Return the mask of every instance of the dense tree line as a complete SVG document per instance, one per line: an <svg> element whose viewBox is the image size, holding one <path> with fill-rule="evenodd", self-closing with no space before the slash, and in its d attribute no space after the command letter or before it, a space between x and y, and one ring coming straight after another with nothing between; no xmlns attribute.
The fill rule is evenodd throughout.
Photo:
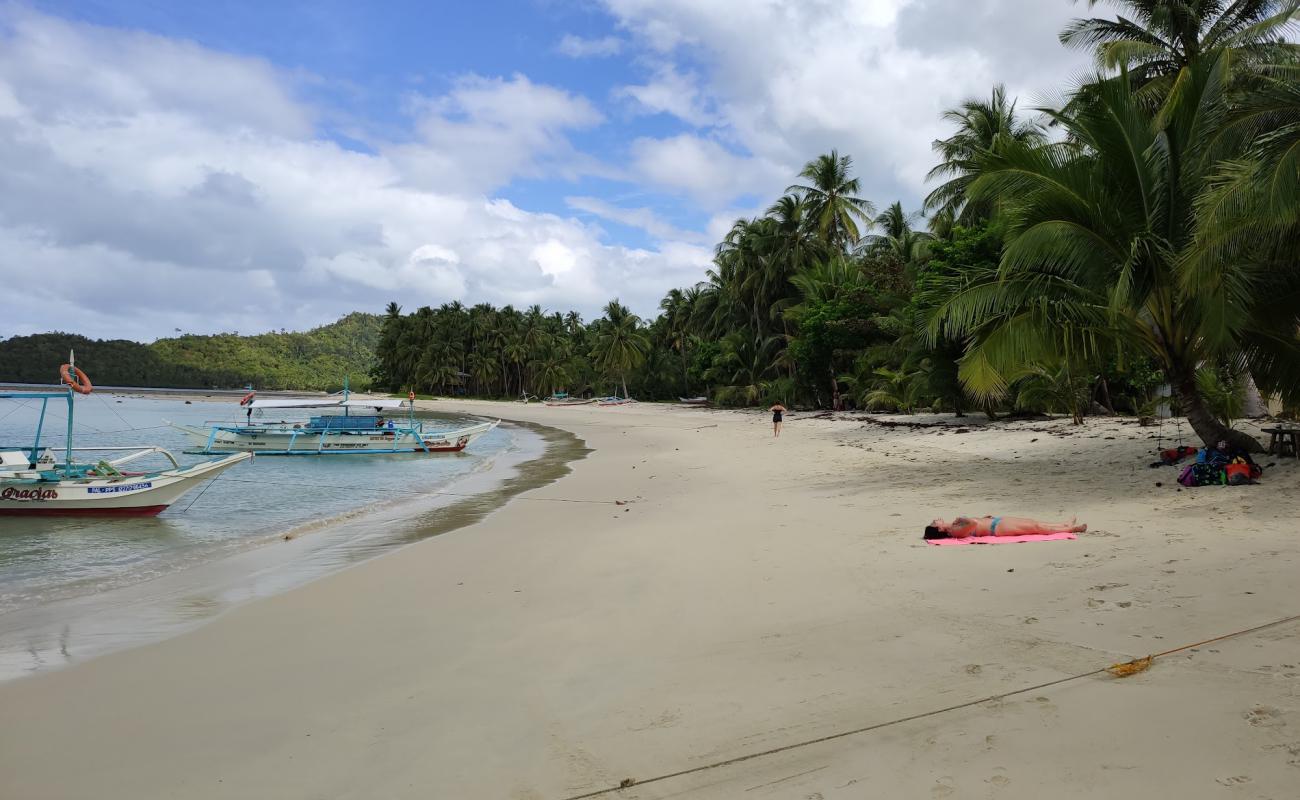
<svg viewBox="0 0 1300 800"><path fill-rule="evenodd" d="M1227 425L1247 383L1294 404L1300 397L1300 59L1286 36L1296 19L1298 0L1126 0L1119 20L1078 19L1060 34L1063 44L1095 51L1099 71L1069 94L1063 106L1025 115L1000 87L945 114L953 134L933 144L938 160L924 210L910 213L897 202L880 211L861 195L850 157L832 152L809 162L792 185L758 218L738 220L719 246L706 283L668 292L654 321L641 321L616 300L591 324L574 314L450 304L405 315L391 305L380 338L376 377L382 386L492 396L587 391L660 399L707 393L720 404L850 404L884 409L1047 410L1081 418L1097 405L1149 415L1163 383L1202 439L1250 442Z"/></svg>
<svg viewBox="0 0 1300 800"><path fill-rule="evenodd" d="M75 351L77 362L97 384L117 386L193 388L238 388L249 384L260 389L339 389L347 375L354 389L368 388L381 324L379 316L355 312L334 323L303 333L280 332L246 336L230 333L211 335L185 335L144 344L123 340L94 340L73 334L52 333L15 337L0 342L0 380L27 383L53 383L58 381L58 366L66 361L70 350Z"/></svg>

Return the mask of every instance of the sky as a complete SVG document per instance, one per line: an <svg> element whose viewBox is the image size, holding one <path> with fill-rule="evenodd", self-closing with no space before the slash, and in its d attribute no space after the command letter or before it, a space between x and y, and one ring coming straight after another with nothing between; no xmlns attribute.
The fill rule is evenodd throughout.
<svg viewBox="0 0 1300 800"><path fill-rule="evenodd" d="M716 242L736 218L760 213L793 182L804 163L833 148L852 157L867 199L919 209L933 161L931 142L950 133L941 112L1003 83L1024 108L1051 104L1090 67L1088 56L1060 46L1055 34L1088 5L1058 0L514 0L471 3L440 0L210 0L192 4L165 0L0 0L0 338L56 330L145 341L182 332L306 330L355 310L379 313L392 300L408 311L453 301L579 311L590 320L611 297L652 318L665 291L703 280Z"/></svg>

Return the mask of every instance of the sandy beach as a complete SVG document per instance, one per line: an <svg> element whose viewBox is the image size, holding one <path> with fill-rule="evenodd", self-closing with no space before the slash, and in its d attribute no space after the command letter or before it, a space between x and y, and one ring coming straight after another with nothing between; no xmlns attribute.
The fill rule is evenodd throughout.
<svg viewBox="0 0 1300 800"><path fill-rule="evenodd" d="M1027 692L1023 689L1300 614L1296 508L1300 461L1279 461L1256 487L1177 489L1175 468L1149 469L1156 430L1120 420L1050 421L889 428L855 419L792 414L777 441L764 414L645 405L612 408L437 402L422 406L544 423L574 432L593 450L566 478L519 496L483 520L278 595L244 604L191 633L0 686L0 798L570 798L649 779L606 796L624 798L1103 797L1284 798L1300 786L1300 621L1177 652L1128 679L1097 674ZM1092 528L1076 541L932 548L919 537L929 519L963 513L1079 518ZM854 731L860 732L731 763L735 759ZM900 721L1014 691L1007 697Z"/></svg>

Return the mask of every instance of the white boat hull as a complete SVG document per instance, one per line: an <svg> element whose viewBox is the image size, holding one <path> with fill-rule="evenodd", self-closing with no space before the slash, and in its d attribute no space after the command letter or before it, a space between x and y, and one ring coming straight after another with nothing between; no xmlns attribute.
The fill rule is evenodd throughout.
<svg viewBox="0 0 1300 800"><path fill-rule="evenodd" d="M163 511L183 495L204 481L215 477L228 468L249 458L248 454L241 453L185 468L147 474L53 481L16 479L0 480L0 515L153 515Z"/></svg>
<svg viewBox="0 0 1300 800"><path fill-rule="evenodd" d="M376 430L372 432L294 430L279 428L254 430L225 428L207 429L173 424L173 428L185 432L194 446L193 451L208 453L251 452L269 455L384 454L418 452L459 452L480 436L492 430L499 424L499 419L458 430L426 433L407 430Z"/></svg>

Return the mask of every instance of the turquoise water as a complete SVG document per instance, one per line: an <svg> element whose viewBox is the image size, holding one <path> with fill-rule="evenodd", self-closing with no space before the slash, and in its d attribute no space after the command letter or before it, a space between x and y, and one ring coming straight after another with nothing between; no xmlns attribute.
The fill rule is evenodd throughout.
<svg viewBox="0 0 1300 800"><path fill-rule="evenodd" d="M286 532L304 536L329 524L412 500L488 469L496 458L516 448L518 433L500 427L477 440L460 454L297 457L262 456L231 468L219 478L189 493L155 518L46 518L0 517L0 614L48 603L113 591L284 539ZM78 446L157 445L171 450L184 465L206 459L202 456L181 454L189 439L162 421L196 424L211 420L233 422L243 418L236 401L185 401L99 393L76 400L74 443ZM30 444L39 404L0 399L0 446ZM66 405L60 401L51 403L42 444L62 445ZM427 425L457 427L476 421L465 417L418 415ZM129 465L140 470L167 465L159 456Z"/></svg>

